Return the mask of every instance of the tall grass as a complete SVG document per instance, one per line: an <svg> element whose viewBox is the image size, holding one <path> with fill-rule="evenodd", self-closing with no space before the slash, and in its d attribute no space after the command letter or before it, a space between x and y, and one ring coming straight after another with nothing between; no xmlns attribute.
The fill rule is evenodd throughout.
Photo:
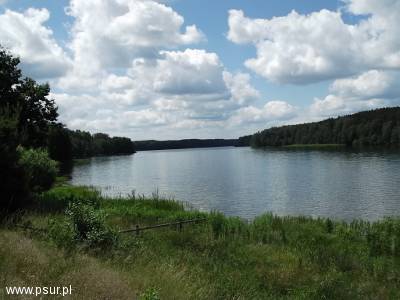
<svg viewBox="0 0 400 300"><path fill-rule="evenodd" d="M92 190L79 187L65 187L54 189L42 195L39 212L32 212L24 218L53 230L51 235L43 236L34 235L32 243L40 242L44 250L66 252L71 260L71 273L82 268L71 257L91 256L90 261L105 266L112 276L121 276L123 282L140 297L148 299L235 299L400 299L400 219L390 218L376 222L356 221L349 223L306 217L279 217L272 214L264 214L249 222L239 218L227 217L218 212L204 213L193 210L185 210L184 204L168 199L162 199L156 194L150 199L133 195L125 198L109 199ZM58 229L63 227L67 217L61 213L64 208L81 200L91 204L95 214L101 214L103 225L95 223L97 228L111 227L115 230L129 228L137 224L142 225L197 218L206 218L207 222L185 225L182 232L173 227L143 232L140 236L122 233L111 247L105 248L100 252L79 245L85 241L74 241L76 247L68 248L68 232ZM11 248L3 250L2 257L12 256ZM117 293L123 286L116 284L113 293ZM47 226L43 218L51 219ZM81 295L85 297L85 291L81 290ZM10 274L18 274L14 269ZM22 269L30 267L25 264ZM90 264L89 260L83 264Z"/></svg>

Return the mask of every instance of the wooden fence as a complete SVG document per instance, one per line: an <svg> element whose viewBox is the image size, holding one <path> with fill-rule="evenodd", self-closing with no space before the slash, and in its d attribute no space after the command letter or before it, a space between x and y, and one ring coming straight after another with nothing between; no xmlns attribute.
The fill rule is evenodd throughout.
<svg viewBox="0 0 400 300"><path fill-rule="evenodd" d="M202 222L208 220L205 218L201 218L203 219L196 219L180 221L155 225L141 227L137 224L135 228L119 231L119 233L131 233L133 232L137 234L135 235L139 235L141 231L149 230L152 229L156 229L173 226L177 226L180 232L183 228L184 223L185 224Z"/></svg>
<svg viewBox="0 0 400 300"><path fill-rule="evenodd" d="M136 227L132 229L122 230L118 232L121 233L129 233L133 232L137 235L139 235L141 231L149 230L152 229L156 229L173 226L177 226L180 232L183 228L183 224L188 224L192 223L196 224L207 220L207 218L202 218L200 219L196 219L179 221L173 222L154 225L141 227L137 224ZM47 229L41 228L36 228L31 226L27 224L22 224L24 225L15 225L16 227L21 228L26 230L30 230L38 232L47 233L48 231Z"/></svg>

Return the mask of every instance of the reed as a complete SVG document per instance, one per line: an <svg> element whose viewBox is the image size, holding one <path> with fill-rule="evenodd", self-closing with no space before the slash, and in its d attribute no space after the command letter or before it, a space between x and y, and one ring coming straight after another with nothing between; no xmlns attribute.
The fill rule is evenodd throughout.
<svg viewBox="0 0 400 300"><path fill-rule="evenodd" d="M133 195L112 200L89 188L64 186L43 194L37 210L33 209L21 217L35 226L53 229L52 234L46 235L12 229L4 225L0 232L0 243L11 245L0 249L0 269L8 270L0 281L15 280L25 280L21 272L36 273L31 270L38 262L43 274L61 273L53 279L37 274L35 278L37 283L59 282L60 278L73 278L85 275L82 269L85 265L96 270L92 277L100 276L97 272L105 272L111 283L110 294L103 290L105 298L117 295L121 299L126 299L124 291L128 290L138 297L145 299L358 299L395 299L400 297L400 218L389 218L374 222L356 220L350 223L301 216L295 217L288 216L282 217L268 213L249 221L227 216L217 212L207 213L185 209L185 205L172 199L162 199L156 192L151 199ZM110 228L114 231L131 228L137 224L151 225L172 221L206 218L205 222L184 226L182 231L172 227L146 231L137 236L133 234L122 234L112 241L112 245L96 252L96 243L85 243L84 238L74 240L74 233L65 229L70 219L62 212L62 208L80 201L86 203L87 216L99 229ZM59 267L55 267L50 263L42 263L48 252L53 253L54 261L60 260ZM16 255L11 244L20 240L25 242L19 246L26 257ZM77 283L79 296L86 296L86 290ZM33 264L23 263L24 259L36 262ZM75 205L81 220L84 216ZM8 261L20 267L14 269ZM68 260L69 266L65 267L64 259ZM48 205L53 208L47 210L43 209ZM57 204L51 204L52 198Z"/></svg>

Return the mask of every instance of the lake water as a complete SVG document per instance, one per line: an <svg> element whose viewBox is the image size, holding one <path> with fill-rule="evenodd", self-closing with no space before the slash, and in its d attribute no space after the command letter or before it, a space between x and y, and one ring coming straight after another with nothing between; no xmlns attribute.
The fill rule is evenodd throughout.
<svg viewBox="0 0 400 300"><path fill-rule="evenodd" d="M157 190L161 195L188 202L195 208L202 210L218 210L226 214L250 219L265 212L272 212L279 215L300 215L328 217L344 220L360 219L375 220L387 216L400 215L400 151L368 151L360 152L345 150L334 151L312 150L257 150L249 148L224 147L220 148L191 149L139 152L130 156L120 156L93 158L86 164L78 165L73 168L71 183L77 185L90 185L98 187L107 195L129 194L134 190L138 194L149 195Z"/></svg>

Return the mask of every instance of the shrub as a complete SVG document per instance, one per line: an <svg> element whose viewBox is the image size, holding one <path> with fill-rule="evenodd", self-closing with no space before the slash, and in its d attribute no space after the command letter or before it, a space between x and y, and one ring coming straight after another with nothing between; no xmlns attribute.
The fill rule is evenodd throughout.
<svg viewBox="0 0 400 300"><path fill-rule="evenodd" d="M69 221L70 220L65 220L65 219L61 221L60 220L52 219L49 224L49 236L51 239L55 244L57 246L61 248L65 248L66 250L70 250L74 249L76 245L75 234L74 230Z"/></svg>
<svg viewBox="0 0 400 300"><path fill-rule="evenodd" d="M23 167L28 178L28 183L31 191L35 192L39 192L44 191L49 189L55 181L58 170L58 166L57 162L49 158L47 151L39 149L25 149L19 146L18 151L20 154L19 164Z"/></svg>
<svg viewBox="0 0 400 300"><path fill-rule="evenodd" d="M107 226L105 224L104 216L94 209L93 206L76 202L71 202L66 212L75 234L75 239L79 242L84 242L91 248L109 248L115 245L116 241L116 234Z"/></svg>

